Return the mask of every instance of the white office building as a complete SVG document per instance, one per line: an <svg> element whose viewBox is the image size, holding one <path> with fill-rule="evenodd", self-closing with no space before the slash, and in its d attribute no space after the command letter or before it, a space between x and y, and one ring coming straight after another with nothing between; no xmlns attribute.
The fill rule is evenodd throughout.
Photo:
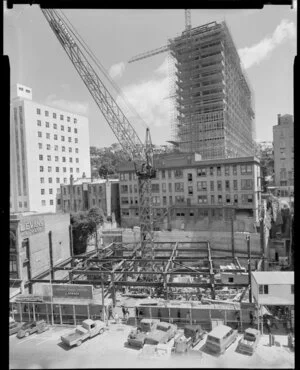
<svg viewBox="0 0 300 370"><path fill-rule="evenodd" d="M10 189L10 212L34 211L39 212L56 212L56 195L60 188L60 184L69 184L71 174L75 178L85 176L90 178L90 162L88 118L80 115L37 103L32 100L32 89L17 83L14 90L11 105L10 144L10 164L11 168Z"/></svg>

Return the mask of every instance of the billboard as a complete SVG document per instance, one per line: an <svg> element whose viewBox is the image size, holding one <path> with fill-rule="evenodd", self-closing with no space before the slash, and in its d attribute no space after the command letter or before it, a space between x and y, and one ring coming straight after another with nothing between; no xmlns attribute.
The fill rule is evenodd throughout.
<svg viewBox="0 0 300 370"><path fill-rule="evenodd" d="M51 297L51 290L52 290L52 295L53 298L74 299L85 299L92 300L93 298L93 286L91 285L69 284L52 284L52 289L51 288L51 285L48 285L46 289L44 289L44 296L49 294L49 292Z"/></svg>
<svg viewBox="0 0 300 370"><path fill-rule="evenodd" d="M40 216L28 216L20 219L20 233L22 238L24 238L32 235L37 233L41 233L45 231L45 224L44 217L39 215Z"/></svg>

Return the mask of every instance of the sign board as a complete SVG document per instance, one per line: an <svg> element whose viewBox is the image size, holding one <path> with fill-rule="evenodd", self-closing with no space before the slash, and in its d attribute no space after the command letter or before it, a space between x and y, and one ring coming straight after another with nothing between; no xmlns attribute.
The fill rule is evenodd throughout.
<svg viewBox="0 0 300 370"><path fill-rule="evenodd" d="M62 298L67 299L65 298L74 299L88 299L92 300L93 298L93 287L92 285L60 284L53 284L52 287L52 292L53 298Z"/></svg>
<svg viewBox="0 0 300 370"><path fill-rule="evenodd" d="M24 217L24 218L20 220L20 234L22 238L30 236L34 234L40 233L45 231L45 224L44 217L42 216L31 216L29 217Z"/></svg>

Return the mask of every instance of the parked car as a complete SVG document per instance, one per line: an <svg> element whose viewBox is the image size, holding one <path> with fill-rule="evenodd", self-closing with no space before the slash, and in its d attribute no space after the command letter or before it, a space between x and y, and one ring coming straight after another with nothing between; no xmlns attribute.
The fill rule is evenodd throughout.
<svg viewBox="0 0 300 370"><path fill-rule="evenodd" d="M12 335L18 333L21 328L24 324L25 323L14 322L16 321L10 321L9 326L9 335Z"/></svg>
<svg viewBox="0 0 300 370"><path fill-rule="evenodd" d="M201 325L186 325L184 329L184 333L182 333L179 337L175 338L174 347L175 353L183 353L187 352L189 348L196 346L199 342L204 336L206 332L206 331L202 329Z"/></svg>
<svg viewBox="0 0 300 370"><path fill-rule="evenodd" d="M139 326L141 330L141 331L146 332L150 332L156 329L157 325L160 323L160 320L156 319L142 319Z"/></svg>
<svg viewBox="0 0 300 370"><path fill-rule="evenodd" d="M153 344L155 345L161 343L166 343L175 336L177 329L176 325L164 322L159 322L161 323L157 324L156 329L149 333L146 338L145 341L146 344Z"/></svg>
<svg viewBox="0 0 300 370"><path fill-rule="evenodd" d="M44 320L39 320L41 321L35 321L23 324L21 328L20 328L18 332L17 337L20 338L26 337L34 333L41 333L44 331L49 329L49 328Z"/></svg>
<svg viewBox="0 0 300 370"><path fill-rule="evenodd" d="M238 334L238 330L234 330L230 327L221 324L217 326L209 333L208 334L206 342L206 348L211 351L217 353L223 354L228 347L233 343L236 341Z"/></svg>
<svg viewBox="0 0 300 370"><path fill-rule="evenodd" d="M128 336L127 340L127 344L133 347L141 348L143 347L145 343L145 339L148 333L142 332L140 328L135 328L137 329L133 329Z"/></svg>
<svg viewBox="0 0 300 370"><path fill-rule="evenodd" d="M249 355L253 354L258 344L261 335L259 330L251 328L249 328L245 330L244 335L240 340L237 349L238 352L244 353Z"/></svg>
<svg viewBox="0 0 300 370"><path fill-rule="evenodd" d="M81 346L82 342L89 338L95 337L96 335L101 334L104 332L105 328L105 323L99 320L94 321L90 319L89 319L82 321L82 325L76 327L76 329L71 331L70 333L63 336L61 336L61 341L65 344L70 347L77 346Z"/></svg>

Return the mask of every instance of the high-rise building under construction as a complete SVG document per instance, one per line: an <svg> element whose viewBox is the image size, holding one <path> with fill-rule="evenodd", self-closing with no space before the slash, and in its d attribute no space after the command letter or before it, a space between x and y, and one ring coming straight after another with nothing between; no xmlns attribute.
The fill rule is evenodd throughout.
<svg viewBox="0 0 300 370"><path fill-rule="evenodd" d="M225 22L213 22L187 30L180 36L170 40L169 48L175 61L176 91L175 97L177 116L172 124L173 138L178 144L181 152L196 152L201 154L203 159L225 158L240 157L253 155L254 124L253 97L247 77L241 66L240 59L229 31Z"/></svg>

